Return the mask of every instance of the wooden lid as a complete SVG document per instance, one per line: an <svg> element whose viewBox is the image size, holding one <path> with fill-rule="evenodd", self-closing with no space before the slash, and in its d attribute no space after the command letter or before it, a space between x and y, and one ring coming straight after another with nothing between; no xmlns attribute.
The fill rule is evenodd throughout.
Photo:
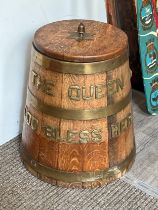
<svg viewBox="0 0 158 210"><path fill-rule="evenodd" d="M124 53L128 47L128 39L125 33L121 30L109 24L103 23L97 21L87 20L63 20L65 21L60 21L49 24L42 27L36 31L34 38L34 45L39 52L50 57L61 60L65 61L82 62L92 62L99 61L108 60L112 58L117 57ZM86 38L81 41L77 41L74 37L78 36L77 30L79 25L81 22L85 25L83 26L81 23L79 30L84 32L84 26L85 26L85 36Z"/></svg>

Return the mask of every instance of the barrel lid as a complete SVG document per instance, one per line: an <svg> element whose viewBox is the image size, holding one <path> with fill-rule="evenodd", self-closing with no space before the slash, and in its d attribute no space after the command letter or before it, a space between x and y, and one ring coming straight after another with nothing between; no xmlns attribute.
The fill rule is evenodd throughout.
<svg viewBox="0 0 158 210"><path fill-rule="evenodd" d="M121 30L109 24L91 20L64 20L48 24L38 29L35 34L33 43L36 49L43 54L49 57L65 61L78 62L93 62L107 60L117 57L124 53L128 47L128 39L125 33Z"/></svg>

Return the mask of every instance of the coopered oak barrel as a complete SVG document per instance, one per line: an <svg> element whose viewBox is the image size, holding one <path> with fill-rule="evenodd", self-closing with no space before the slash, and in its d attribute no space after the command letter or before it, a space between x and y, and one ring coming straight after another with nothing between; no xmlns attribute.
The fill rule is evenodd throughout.
<svg viewBox="0 0 158 210"><path fill-rule="evenodd" d="M22 136L21 155L23 161L27 169L33 174L41 179L51 183L68 187L75 187L92 188L106 184L122 176L131 166L133 162L135 154L135 147L132 115L131 92L131 86L130 82L131 74L128 58L128 39L124 32L117 28L108 24L90 20L69 20L67 21L61 21L49 24L42 27L35 33L32 50L32 57L29 78Z"/></svg>

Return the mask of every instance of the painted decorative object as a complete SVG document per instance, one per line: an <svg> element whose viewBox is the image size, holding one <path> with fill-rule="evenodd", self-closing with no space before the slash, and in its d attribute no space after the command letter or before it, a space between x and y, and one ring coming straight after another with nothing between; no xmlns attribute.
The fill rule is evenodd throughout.
<svg viewBox="0 0 158 210"><path fill-rule="evenodd" d="M141 68L139 52L138 36L137 21L136 9L135 0L106 0L107 18L108 23L109 23L118 27L122 29L128 35L129 43L130 56L129 59L130 63L130 67L132 71L132 87L135 89L143 91L144 90L143 86L143 82ZM141 11L143 14L144 10L142 6Z"/></svg>
<svg viewBox="0 0 158 210"><path fill-rule="evenodd" d="M147 107L148 111L152 114L154 115L158 113L158 46L157 29L156 25L157 23L157 5L156 0L139 0L141 1L137 1L138 21L139 37L140 53L142 69L143 76L144 82L144 87L146 95Z"/></svg>
<svg viewBox="0 0 158 210"><path fill-rule="evenodd" d="M135 154L135 146L133 128L131 96L131 86L130 82L131 74L128 57L128 40L126 34L119 29L111 25L94 21L84 20L70 20L52 23L44 26L35 33L32 50L32 56L28 87L21 147L21 153L22 159L27 169L34 175L41 179L54 184L69 187L92 188L106 184L122 176L131 166L133 162Z"/></svg>
<svg viewBox="0 0 158 210"><path fill-rule="evenodd" d="M157 33L158 35L158 0L152 0L153 6L153 10L154 16L156 23Z"/></svg>

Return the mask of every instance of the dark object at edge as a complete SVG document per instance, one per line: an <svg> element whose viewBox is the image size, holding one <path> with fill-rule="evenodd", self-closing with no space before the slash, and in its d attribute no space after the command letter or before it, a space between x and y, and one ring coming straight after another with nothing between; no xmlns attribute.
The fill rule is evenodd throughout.
<svg viewBox="0 0 158 210"><path fill-rule="evenodd" d="M130 67L132 71L132 81L131 79L132 84L132 88L137 90L144 91L142 75L141 68L139 50L138 39L137 20L136 9L134 0L120 0L122 1L116 0L106 0L107 14L107 22L118 27L125 31L128 36L129 42L130 57L129 58L130 63Z"/></svg>

